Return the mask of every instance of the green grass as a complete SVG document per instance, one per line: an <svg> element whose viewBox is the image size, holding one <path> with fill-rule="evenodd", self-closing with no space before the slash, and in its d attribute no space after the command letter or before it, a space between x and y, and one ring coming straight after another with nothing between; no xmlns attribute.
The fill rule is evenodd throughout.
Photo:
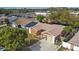
<svg viewBox="0 0 79 59"><path fill-rule="evenodd" d="M64 51L65 49L66 48L62 47L57 50L59 51Z"/></svg>

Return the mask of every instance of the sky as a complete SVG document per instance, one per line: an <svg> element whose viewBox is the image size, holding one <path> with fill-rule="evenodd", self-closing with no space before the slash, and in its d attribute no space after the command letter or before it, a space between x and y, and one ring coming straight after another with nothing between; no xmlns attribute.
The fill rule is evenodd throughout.
<svg viewBox="0 0 79 59"><path fill-rule="evenodd" d="M0 7L79 7L79 0L0 0Z"/></svg>

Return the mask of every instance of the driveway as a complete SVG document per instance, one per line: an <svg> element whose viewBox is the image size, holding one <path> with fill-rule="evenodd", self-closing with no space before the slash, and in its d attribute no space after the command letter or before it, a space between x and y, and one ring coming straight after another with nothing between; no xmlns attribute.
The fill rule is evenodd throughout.
<svg viewBox="0 0 79 59"><path fill-rule="evenodd" d="M29 47L32 51L56 51L58 47L58 46L55 45L46 41L47 40L43 39L38 42Z"/></svg>

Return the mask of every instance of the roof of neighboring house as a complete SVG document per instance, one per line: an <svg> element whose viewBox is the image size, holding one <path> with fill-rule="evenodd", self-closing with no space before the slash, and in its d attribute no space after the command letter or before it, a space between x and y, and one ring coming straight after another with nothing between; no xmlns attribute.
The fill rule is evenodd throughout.
<svg viewBox="0 0 79 59"><path fill-rule="evenodd" d="M73 38L68 41L68 42L77 46L79 46L79 30L73 37Z"/></svg>
<svg viewBox="0 0 79 59"><path fill-rule="evenodd" d="M30 23L31 21L29 19L23 18L18 18L15 22L17 23L15 24L22 25L26 25Z"/></svg>
<svg viewBox="0 0 79 59"><path fill-rule="evenodd" d="M47 32L52 35L56 36L60 34L64 27L65 26L53 24L49 24L39 23L34 26L32 27L35 28L37 30L46 30L42 33Z"/></svg>
<svg viewBox="0 0 79 59"><path fill-rule="evenodd" d="M7 19L7 17L5 16L1 16L0 18L0 22L2 21L6 21L4 20Z"/></svg>
<svg viewBox="0 0 79 59"><path fill-rule="evenodd" d="M13 22L18 18L15 16L10 16L12 17L8 17L9 21L9 22Z"/></svg>
<svg viewBox="0 0 79 59"><path fill-rule="evenodd" d="M7 19L7 16L1 16L0 19Z"/></svg>

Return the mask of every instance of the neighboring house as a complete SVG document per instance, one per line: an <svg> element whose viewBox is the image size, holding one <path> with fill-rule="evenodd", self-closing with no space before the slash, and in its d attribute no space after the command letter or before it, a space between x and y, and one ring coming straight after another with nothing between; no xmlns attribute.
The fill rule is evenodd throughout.
<svg viewBox="0 0 79 59"><path fill-rule="evenodd" d="M40 38L44 38L49 42L54 44L56 40L54 39L57 39L61 33L64 27L65 26L53 24L51 25L49 24L39 23L37 24L31 28L31 34L36 35L34 36L39 36Z"/></svg>
<svg viewBox="0 0 79 59"><path fill-rule="evenodd" d="M23 18L17 18L14 24L13 25L14 27L23 28L27 28L25 26L31 22L32 21L27 20L29 19Z"/></svg>
<svg viewBox="0 0 79 59"><path fill-rule="evenodd" d="M8 18L5 16L1 16L0 19L0 23L1 25L5 24L5 20Z"/></svg>
<svg viewBox="0 0 79 59"><path fill-rule="evenodd" d="M30 30L29 31L29 33L31 33L31 29L35 24L36 26L37 22L34 22L28 19L24 18L18 18L15 20L16 21L12 23L12 27L23 28Z"/></svg>
<svg viewBox="0 0 79 59"><path fill-rule="evenodd" d="M15 23L15 20L18 18L15 16L11 16L9 17L8 18L9 24L12 26L13 23Z"/></svg>
<svg viewBox="0 0 79 59"><path fill-rule="evenodd" d="M78 16L79 14L79 12L77 11L74 11L70 12L70 15L74 16Z"/></svg>
<svg viewBox="0 0 79 59"><path fill-rule="evenodd" d="M47 12L35 12L35 15L41 15L46 16L47 14Z"/></svg>
<svg viewBox="0 0 79 59"><path fill-rule="evenodd" d="M79 12L75 11L71 12L70 13L70 14L77 15L79 14Z"/></svg>
<svg viewBox="0 0 79 59"><path fill-rule="evenodd" d="M10 16L9 18L8 16L9 25L13 27L16 27L12 24L14 24L17 18L16 16Z"/></svg>
<svg viewBox="0 0 79 59"><path fill-rule="evenodd" d="M11 16L9 17L8 18L9 22L12 22L16 20L17 18L17 16Z"/></svg>
<svg viewBox="0 0 79 59"><path fill-rule="evenodd" d="M73 38L66 42L62 42L62 46L71 50L78 51L79 51L79 30L73 37Z"/></svg>

